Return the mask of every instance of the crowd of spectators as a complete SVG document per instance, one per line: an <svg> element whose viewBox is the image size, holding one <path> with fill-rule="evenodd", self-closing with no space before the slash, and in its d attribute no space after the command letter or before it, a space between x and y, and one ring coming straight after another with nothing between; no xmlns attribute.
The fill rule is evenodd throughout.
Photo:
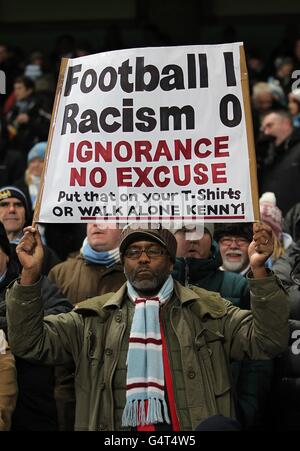
<svg viewBox="0 0 300 451"><path fill-rule="evenodd" d="M300 78L297 74L300 68L300 37L289 47L278 46L279 50L266 60L253 50L246 52L249 77L262 220L271 227L275 243L274 251L265 265L277 274L289 295L291 307L290 321L291 333L298 329L300 318L299 264L300 246L300 192L297 188L300 172ZM8 45L0 42L0 70L6 74L6 93L0 96L0 224L4 226L2 246L6 263L5 278L1 281L3 289L1 303L3 322L1 329L7 332L5 294L8 283L22 271L15 251L23 235L23 226L30 225L39 190L59 66L61 58L82 56L93 52L90 45L77 43L72 37L63 36L51 55L38 49L30 54L22 56ZM87 228L78 224L45 224L40 229L45 256L42 272L42 292L45 314L71 310L75 304L87 298L118 290L125 280L118 249L119 231L101 231L97 225L89 224ZM246 276L250 266L248 250L252 240L252 225L220 225L215 231L212 224L207 224L202 239L185 240L184 230L173 230L178 245L173 277L186 286L191 285L217 292L242 309L250 309L250 291ZM300 370L291 349L292 339L288 351L274 361L267 362L253 361L232 368L233 385L237 388L239 420L243 429L262 429L274 424L288 429L297 426L300 403L296 402ZM17 357L19 394L11 429L43 430L48 425L50 430L73 430L75 421L74 364L58 369L44 370ZM36 408L37 419L28 412L27 394L34 391L32 376L41 379L40 395L33 394L34 399L39 399L42 409L54 414L43 422L43 414ZM278 403L277 407L271 403L274 392ZM17 394L13 391L14 406ZM43 399L48 392L48 400Z"/></svg>

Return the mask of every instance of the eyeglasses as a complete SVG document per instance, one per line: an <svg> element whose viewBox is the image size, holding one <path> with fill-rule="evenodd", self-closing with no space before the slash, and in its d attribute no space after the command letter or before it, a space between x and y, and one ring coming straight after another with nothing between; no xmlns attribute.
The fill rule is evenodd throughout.
<svg viewBox="0 0 300 451"><path fill-rule="evenodd" d="M228 237L224 237L220 239L219 242L220 243L225 246L231 246L233 242L235 242L237 246L245 246L249 244L249 242L248 240L244 238Z"/></svg>
<svg viewBox="0 0 300 451"><path fill-rule="evenodd" d="M143 252L145 252L148 258L156 258L165 254L165 253L164 249L158 247L140 248L131 247L126 250L124 254L127 258L132 259L136 259L140 258Z"/></svg>

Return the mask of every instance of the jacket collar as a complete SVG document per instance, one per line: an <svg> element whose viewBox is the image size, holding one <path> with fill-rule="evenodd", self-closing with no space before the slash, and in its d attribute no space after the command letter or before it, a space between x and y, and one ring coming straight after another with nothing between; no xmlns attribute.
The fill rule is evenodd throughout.
<svg viewBox="0 0 300 451"><path fill-rule="evenodd" d="M213 318L219 318L225 315L226 311L225 302L218 293L210 292L204 289L194 286L190 288L185 287L178 282L174 280L174 292L181 305L191 304L191 308L196 314L202 318L207 315ZM117 292L113 293L108 293L104 295L89 299L76 305L75 310L77 313L96 314L101 317L107 317L111 309L120 309L122 305L124 297L127 295L127 287L125 282Z"/></svg>
<svg viewBox="0 0 300 451"><path fill-rule="evenodd" d="M219 318L224 316L226 312L226 305L224 301L221 297L219 293L208 291L202 288L195 286L186 287L175 281L174 282L174 290L177 297L180 301L183 306L190 303L190 307L193 312L202 318L205 316L209 316L213 318Z"/></svg>

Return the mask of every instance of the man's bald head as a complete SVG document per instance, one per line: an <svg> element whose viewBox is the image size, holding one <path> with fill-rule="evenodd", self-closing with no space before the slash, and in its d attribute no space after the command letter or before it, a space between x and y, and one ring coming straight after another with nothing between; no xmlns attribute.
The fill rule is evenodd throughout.
<svg viewBox="0 0 300 451"><path fill-rule="evenodd" d="M261 128L265 135L272 136L275 138L275 143L277 147L289 136L290 136L293 130L292 119L289 113L285 111L276 111L265 115L262 121L262 126Z"/></svg>

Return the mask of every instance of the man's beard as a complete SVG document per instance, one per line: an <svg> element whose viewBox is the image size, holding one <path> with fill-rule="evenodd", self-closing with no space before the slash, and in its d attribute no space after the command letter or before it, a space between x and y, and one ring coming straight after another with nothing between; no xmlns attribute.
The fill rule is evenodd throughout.
<svg viewBox="0 0 300 451"><path fill-rule="evenodd" d="M127 279L137 292L145 295L146 296L152 295L156 295L167 279L170 273L168 270L157 272L152 270L147 267L143 268L138 268L129 275L124 268L124 272ZM141 269L149 271L152 275L151 279L149 274L147 278L139 279L136 277Z"/></svg>
<svg viewBox="0 0 300 451"><path fill-rule="evenodd" d="M229 261L226 257L227 251L223 259L223 263L222 267L227 271L235 272L238 273L242 271L247 265L248 264L248 260L246 255L239 251L232 251L227 253L233 254L240 255L241 259L238 261Z"/></svg>

